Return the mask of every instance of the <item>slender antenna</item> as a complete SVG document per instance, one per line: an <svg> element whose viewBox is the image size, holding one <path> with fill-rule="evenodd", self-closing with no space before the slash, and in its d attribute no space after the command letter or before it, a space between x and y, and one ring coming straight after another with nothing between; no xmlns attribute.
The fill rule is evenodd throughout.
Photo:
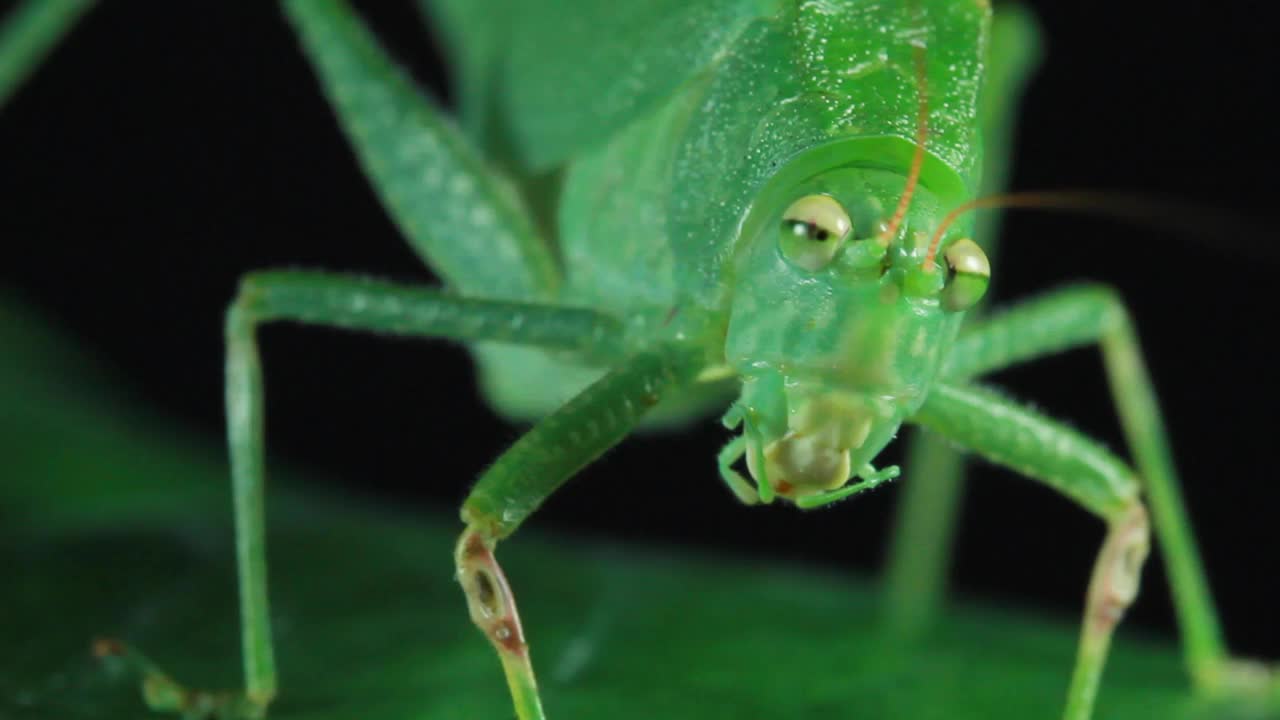
<svg viewBox="0 0 1280 720"><path fill-rule="evenodd" d="M1257 225L1209 208L1188 206L1185 202L1139 194L1090 191L1049 191L1004 193L982 197L961 204L946 215L934 232L923 267L926 272L932 272L937 263L936 256L946 230L962 215L973 210L1001 208L1026 208L1063 210L1122 219L1143 225L1168 229L1178 236L1203 238L1212 241L1215 247L1234 245L1234 249L1259 256L1259 248L1233 242L1235 238L1264 236L1268 234Z"/></svg>
<svg viewBox="0 0 1280 720"><path fill-rule="evenodd" d="M906 183L898 204L885 230L878 236L877 241L884 246L888 246L904 219L918 182L924 158L924 153L928 135L928 91L926 58L923 44L913 44L913 51L916 72L919 103L917 120L916 145Z"/></svg>
<svg viewBox="0 0 1280 720"><path fill-rule="evenodd" d="M942 237L951 224L962 215L973 210L999 208L1026 208L1030 207L1079 209L1093 206L1094 202L1102 198L1099 193L1053 192L1027 192L998 194L982 197L963 203L949 212L940 223L935 231L930 243L923 266L924 272L932 272L936 264L936 257Z"/></svg>

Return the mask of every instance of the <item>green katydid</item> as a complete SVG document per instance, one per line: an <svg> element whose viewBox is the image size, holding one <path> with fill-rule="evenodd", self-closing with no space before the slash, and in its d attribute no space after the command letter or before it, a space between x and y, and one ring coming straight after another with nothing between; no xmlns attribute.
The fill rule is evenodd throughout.
<svg viewBox="0 0 1280 720"><path fill-rule="evenodd" d="M902 422L918 424L1059 489L1110 524L1094 581L1066 716L1088 717L1114 620L1132 596L1148 537L1140 490L1147 493L1158 538L1166 546L1193 679L1206 688L1233 680L1182 511L1159 417L1125 311L1112 294L1096 287L1062 291L961 331L963 312L979 300L990 272L972 214L960 217L932 246L945 213L976 196L1002 172L977 149L983 128L998 140L1020 77L1019 52L1030 40L1020 15L988 25L987 10L972 2L783 4L764 0L642 4L628 14L607 3L579 3L569 18L529 1L496 11L480 2L429 2L458 49L464 133L458 133L411 90L344 5L297 1L285 6L368 172L411 242L449 284L447 293L319 274L251 274L228 315L228 408L234 468L248 693L235 701L249 714L263 710L276 689L267 610L262 518L262 395L254 328L277 319L474 342L491 402L513 418L545 417L483 476L466 503L456 561L473 617L495 644L522 718L542 717L515 604L492 552L568 476L630 432L651 405L655 424L729 406L725 424L739 433L721 452L721 476L745 503L788 501L805 508L825 504L892 479L897 469L871 466ZM971 379L1005 365L1089 342L1102 344L1112 388L1136 458L1137 473L1083 436L970 384ZM537 190L555 168L564 168L555 208ZM498 167L533 188L521 201ZM650 46L620 41L628 32L642 33Z"/></svg>

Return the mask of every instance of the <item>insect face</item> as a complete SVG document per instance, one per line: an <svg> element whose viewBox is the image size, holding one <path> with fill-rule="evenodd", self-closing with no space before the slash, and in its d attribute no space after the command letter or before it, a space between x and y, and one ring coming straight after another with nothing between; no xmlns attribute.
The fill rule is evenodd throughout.
<svg viewBox="0 0 1280 720"><path fill-rule="evenodd" d="M930 232L944 213L937 199L922 187L894 238L883 237L888 218L904 185L901 173L862 168L832 169L791 189L776 201L775 222L761 222L756 236L744 239L738 260L725 357L744 381L740 403L746 422L749 467L756 479L769 482L781 495L793 498L837 488L864 470L890 440L905 417L918 408L939 369L944 349L955 335L963 311L980 298L990 271L980 247L968 240L950 241L945 248L946 263L931 272L923 268Z"/></svg>

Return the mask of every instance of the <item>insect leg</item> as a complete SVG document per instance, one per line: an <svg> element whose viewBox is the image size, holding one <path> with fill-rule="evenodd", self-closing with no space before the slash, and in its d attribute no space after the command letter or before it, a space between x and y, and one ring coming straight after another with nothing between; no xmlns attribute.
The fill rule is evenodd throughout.
<svg viewBox="0 0 1280 720"><path fill-rule="evenodd" d="M1148 551L1149 541L1146 511L1139 496L1138 480L1130 469L1101 445L1064 425L984 389L941 384L935 387L913 421L996 462L1055 488L1107 522L1109 531L1096 561L1088 592L1078 652L1063 719L1087 720L1091 714L1114 628L1137 593L1141 567Z"/></svg>
<svg viewBox="0 0 1280 720"><path fill-rule="evenodd" d="M513 596L493 553L496 543L509 535L572 475L628 435L643 414L665 394L691 382L705 364L701 355L681 346L665 346L628 359L530 429L484 473L463 504L461 514L466 526L458 542L456 556L458 579L464 589L471 618L497 651L509 684L517 717L521 720L541 720L544 716L526 643Z"/></svg>
<svg viewBox="0 0 1280 720"><path fill-rule="evenodd" d="M135 652L115 641L99 642L100 654L119 657L142 678L149 705L158 710L190 712L211 707L227 720L259 716L276 694L276 675L269 614L265 551L263 389L256 335L257 326L274 321L288 321L365 331L476 341L504 341L569 352L584 358L609 358L621 345L621 325L611 317L592 311L526 303L460 298L435 289L403 286L364 278L326 273L285 271L248 274L226 316L226 401L232 476L246 690L244 694L189 691L170 679Z"/></svg>
<svg viewBox="0 0 1280 720"><path fill-rule="evenodd" d="M26 77L30 75L53 48L74 26L79 17L93 5L93 0L28 0L11 9L0 24L0 107L4 104Z"/></svg>
<svg viewBox="0 0 1280 720"><path fill-rule="evenodd" d="M885 627L902 640L922 635L939 615L946 588L946 576L961 501L964 470L962 456L938 437L925 433L916 433L911 437L906 464L912 478L901 490L885 577ZM999 193L1005 189L1019 97L1041 56L1039 32L1035 21L1028 11L1013 3L998 6L992 24L989 48L988 69L979 109L984 144L981 195ZM995 258L1000 212L990 212L977 215L975 236L989 257ZM983 306L969 312L968 324L978 320Z"/></svg>
<svg viewBox="0 0 1280 720"><path fill-rule="evenodd" d="M939 615L946 591L947 570L963 493L964 457L938 436L918 431L912 433L905 463L912 480L903 484L894 519L894 525L887 561L884 601L885 627L898 638L909 640L920 636L929 628Z"/></svg>
<svg viewBox="0 0 1280 720"><path fill-rule="evenodd" d="M814 509L826 506L863 492L871 490L898 477L900 473L899 466L891 466L882 470L877 470L868 464L855 476L860 480L837 489L799 497L794 500L796 507L805 510Z"/></svg>
<svg viewBox="0 0 1280 720"><path fill-rule="evenodd" d="M739 435L730 440L717 455L718 470L721 478L738 499L745 505L755 505L760 503L760 497L756 490L741 474L734 470L732 466L745 455L747 446L746 437Z"/></svg>
<svg viewBox="0 0 1280 720"><path fill-rule="evenodd" d="M954 379L968 378L1070 348L1097 344L1102 352L1109 387L1152 512L1155 533L1161 545L1182 637L1186 665L1196 687L1206 691L1262 689L1268 686L1280 692L1280 677L1256 664L1231 659L1227 653L1220 624L1188 520L1159 407L1128 312L1115 292L1101 286L1084 286L1062 290L1006 311L959 337L945 372Z"/></svg>

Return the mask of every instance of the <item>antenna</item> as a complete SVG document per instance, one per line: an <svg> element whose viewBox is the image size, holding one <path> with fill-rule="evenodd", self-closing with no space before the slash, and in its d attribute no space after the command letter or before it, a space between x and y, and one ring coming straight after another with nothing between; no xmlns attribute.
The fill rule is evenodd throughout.
<svg viewBox="0 0 1280 720"><path fill-rule="evenodd" d="M924 152L928 134L928 92L925 48L922 43L912 42L919 100L918 107L916 145L906 183L898 204L885 230L876 238L882 246L888 246L904 219L918 182L924 158Z"/></svg>
<svg viewBox="0 0 1280 720"><path fill-rule="evenodd" d="M1140 225L1165 229L1178 236L1201 238L1220 248L1229 246L1236 251L1257 257L1264 257L1263 248L1242 243L1239 238L1266 236L1266 232L1257 224L1209 208L1189 206L1184 202L1142 194L1089 191L1046 191L1004 193L982 197L961 204L947 214L934 232L923 266L924 271L932 272L937 263L936 256L946 230L962 215L973 210L1001 208L1024 208L1062 210L1125 220ZM1272 255L1271 246L1266 246L1266 255Z"/></svg>

